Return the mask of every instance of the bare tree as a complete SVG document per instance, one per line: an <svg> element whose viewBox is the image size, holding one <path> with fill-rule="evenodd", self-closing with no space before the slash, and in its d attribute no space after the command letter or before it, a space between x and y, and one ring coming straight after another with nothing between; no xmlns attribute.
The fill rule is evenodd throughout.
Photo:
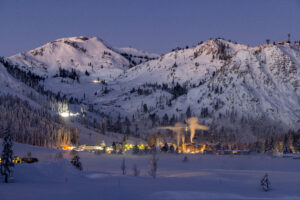
<svg viewBox="0 0 300 200"><path fill-rule="evenodd" d="M134 164L133 168L133 172L134 176L139 176L140 172L140 170L138 169L136 164Z"/></svg>
<svg viewBox="0 0 300 200"><path fill-rule="evenodd" d="M126 173L126 166L125 159L124 157L121 165L122 174L125 175Z"/></svg>
<svg viewBox="0 0 300 200"><path fill-rule="evenodd" d="M153 177L154 178L156 178L157 168L157 162L158 160L156 156L156 151L153 151L152 154L152 156L151 156L149 164L150 164L150 168L149 175Z"/></svg>
<svg viewBox="0 0 300 200"><path fill-rule="evenodd" d="M188 162L188 157L186 156L184 156L183 161L184 162L186 162L184 163Z"/></svg>

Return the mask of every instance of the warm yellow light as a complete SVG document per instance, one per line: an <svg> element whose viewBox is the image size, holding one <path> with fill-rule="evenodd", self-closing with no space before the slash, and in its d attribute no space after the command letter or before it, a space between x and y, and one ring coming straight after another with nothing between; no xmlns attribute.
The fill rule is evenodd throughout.
<svg viewBox="0 0 300 200"><path fill-rule="evenodd" d="M295 153L295 149L293 145L289 145L290 150L291 148L292 153Z"/></svg>
<svg viewBox="0 0 300 200"><path fill-rule="evenodd" d="M200 152L203 153L206 147L205 143L204 145L202 145L201 149L200 147Z"/></svg>
<svg viewBox="0 0 300 200"><path fill-rule="evenodd" d="M144 144L140 144L142 145L138 145L138 147L140 150L144 150L145 148Z"/></svg>
<svg viewBox="0 0 300 200"><path fill-rule="evenodd" d="M74 149L74 147L69 145L64 145L63 147L62 145L62 150L70 150Z"/></svg>
<svg viewBox="0 0 300 200"><path fill-rule="evenodd" d="M19 157L14 157L14 159L12 161L16 164L22 163L22 159Z"/></svg>
<svg viewBox="0 0 300 200"><path fill-rule="evenodd" d="M13 163L18 164L22 163L22 158L18 157L14 157L12 161ZM0 164L2 161L1 156L0 158Z"/></svg>

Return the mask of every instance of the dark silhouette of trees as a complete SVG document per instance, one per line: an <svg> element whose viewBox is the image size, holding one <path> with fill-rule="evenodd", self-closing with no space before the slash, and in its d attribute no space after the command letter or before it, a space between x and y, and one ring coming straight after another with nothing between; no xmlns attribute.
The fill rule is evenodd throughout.
<svg viewBox="0 0 300 200"><path fill-rule="evenodd" d="M13 145L12 138L10 130L10 124L9 126L5 131L4 133L3 144L2 143L3 148L1 158L1 173L4 177L5 179L5 183L8 183L8 177L11 176L12 172L13 172L12 167L14 166L13 159L13 152L12 147Z"/></svg>

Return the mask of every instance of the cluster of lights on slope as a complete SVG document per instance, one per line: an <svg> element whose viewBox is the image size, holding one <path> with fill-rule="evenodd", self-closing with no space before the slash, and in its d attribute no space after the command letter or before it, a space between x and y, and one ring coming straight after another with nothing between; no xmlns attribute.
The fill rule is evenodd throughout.
<svg viewBox="0 0 300 200"><path fill-rule="evenodd" d="M81 145L77 147L69 145L64 145L60 147L62 148L60 149L65 150L72 151L70 150L79 151L93 151L91 152L98 151L105 151L106 153L110 153L115 149L111 146L107 146L103 145L99 146L100 145L91 146L85 145ZM126 144L123 145L122 150L124 152L125 152L134 148L135 145L126 143ZM139 150L143 150L147 147L143 144L137 145L137 147Z"/></svg>
<svg viewBox="0 0 300 200"><path fill-rule="evenodd" d="M79 113L65 112L60 112L59 114L60 116L65 118L69 117L73 117L81 115Z"/></svg>

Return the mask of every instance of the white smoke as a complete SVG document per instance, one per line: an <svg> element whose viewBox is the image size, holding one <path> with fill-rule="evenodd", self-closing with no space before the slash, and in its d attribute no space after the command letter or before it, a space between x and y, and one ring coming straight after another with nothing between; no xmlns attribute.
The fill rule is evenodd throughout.
<svg viewBox="0 0 300 200"><path fill-rule="evenodd" d="M190 132L190 142L193 143L193 139L195 135L195 131L198 130L208 130L209 128L208 126L202 125L198 123L198 119L197 117L194 117L187 119L186 122L189 126Z"/></svg>
<svg viewBox="0 0 300 200"><path fill-rule="evenodd" d="M162 129L174 131L172 132L176 133L176 138L177 144L179 147L181 136L185 126L181 123L180 124L179 122L174 125L176 126L168 126L160 127L157 129Z"/></svg>

